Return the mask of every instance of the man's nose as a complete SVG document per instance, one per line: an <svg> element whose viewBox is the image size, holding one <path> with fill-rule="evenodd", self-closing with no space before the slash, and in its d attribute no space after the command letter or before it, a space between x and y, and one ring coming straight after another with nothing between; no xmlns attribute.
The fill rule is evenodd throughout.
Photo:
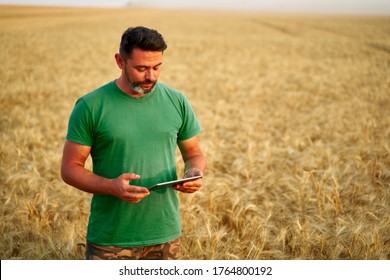
<svg viewBox="0 0 390 280"><path fill-rule="evenodd" d="M145 78L148 80L154 81L155 79L155 74L153 70L148 70L147 72L146 70Z"/></svg>

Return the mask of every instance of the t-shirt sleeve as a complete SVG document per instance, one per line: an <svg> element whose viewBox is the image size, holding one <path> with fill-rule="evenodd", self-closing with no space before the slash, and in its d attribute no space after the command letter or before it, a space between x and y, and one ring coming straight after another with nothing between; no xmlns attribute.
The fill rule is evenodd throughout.
<svg viewBox="0 0 390 280"><path fill-rule="evenodd" d="M87 106L87 105L83 99L79 99L76 103L74 108L70 116L68 125L68 129L66 137L67 140L88 146L92 146L93 142L93 127L92 125L93 121L91 116L90 111Z"/></svg>
<svg viewBox="0 0 390 280"><path fill-rule="evenodd" d="M189 139L195 136L201 132L201 128L196 116L193 110L191 105L186 97L183 96L182 110L183 116L183 122L181 127L178 133L178 140L181 141Z"/></svg>

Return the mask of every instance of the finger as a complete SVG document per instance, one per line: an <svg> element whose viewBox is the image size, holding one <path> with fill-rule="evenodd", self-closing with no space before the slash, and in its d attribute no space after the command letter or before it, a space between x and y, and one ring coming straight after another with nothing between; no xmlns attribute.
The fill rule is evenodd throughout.
<svg viewBox="0 0 390 280"><path fill-rule="evenodd" d="M125 197L125 200L131 202L138 202L150 194L151 193L138 193L130 192L132 193L128 193Z"/></svg>
<svg viewBox="0 0 390 280"><path fill-rule="evenodd" d="M182 184L192 184L190 183L195 184L202 184L203 178L199 178L197 179L185 182Z"/></svg>
<svg viewBox="0 0 390 280"><path fill-rule="evenodd" d="M190 188L195 187L200 188L202 185L202 180L200 179L197 180L183 183L182 186L186 188Z"/></svg>
<svg viewBox="0 0 390 280"><path fill-rule="evenodd" d="M133 204L136 204L140 202L142 200L140 199L129 199L125 201L131 203Z"/></svg>
<svg viewBox="0 0 390 280"><path fill-rule="evenodd" d="M192 193L198 191L200 189L200 185L181 185L177 187L176 190L186 193Z"/></svg>
<svg viewBox="0 0 390 280"><path fill-rule="evenodd" d="M183 189L182 192L185 193L193 193L199 190L197 189Z"/></svg>
<svg viewBox="0 0 390 280"><path fill-rule="evenodd" d="M136 180L140 179L140 175L133 173L123 173L122 176L123 179L128 180Z"/></svg>
<svg viewBox="0 0 390 280"><path fill-rule="evenodd" d="M143 187L135 186L129 186L128 192L133 193L142 193L149 194L150 192L147 188Z"/></svg>

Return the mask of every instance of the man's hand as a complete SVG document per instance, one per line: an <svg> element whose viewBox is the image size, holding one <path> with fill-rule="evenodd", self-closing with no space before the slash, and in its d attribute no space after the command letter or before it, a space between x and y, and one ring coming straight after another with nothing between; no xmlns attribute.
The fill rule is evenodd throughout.
<svg viewBox="0 0 390 280"><path fill-rule="evenodd" d="M184 183L175 185L174 188L175 190L180 191L186 193L193 193L197 191L202 187L203 183L202 178L200 178L195 180L186 182ZM203 176L203 172L199 169L195 168L191 168L185 172L183 178L186 178L195 176L199 175Z"/></svg>
<svg viewBox="0 0 390 280"><path fill-rule="evenodd" d="M133 203L135 204L139 202L144 198L150 194L149 190L147 188L129 185L129 180L138 180L141 176L133 173L125 173L112 180L113 186L112 191L112 195L126 202Z"/></svg>

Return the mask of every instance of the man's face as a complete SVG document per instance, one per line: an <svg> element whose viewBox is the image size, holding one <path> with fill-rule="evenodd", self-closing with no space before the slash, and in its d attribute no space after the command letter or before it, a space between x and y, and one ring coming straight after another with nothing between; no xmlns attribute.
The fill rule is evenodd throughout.
<svg viewBox="0 0 390 280"><path fill-rule="evenodd" d="M162 55L163 55L161 51L145 51L138 49L133 49L132 54L124 63L123 72L132 91L139 94L146 94L152 91L156 83L159 76L162 64Z"/></svg>

